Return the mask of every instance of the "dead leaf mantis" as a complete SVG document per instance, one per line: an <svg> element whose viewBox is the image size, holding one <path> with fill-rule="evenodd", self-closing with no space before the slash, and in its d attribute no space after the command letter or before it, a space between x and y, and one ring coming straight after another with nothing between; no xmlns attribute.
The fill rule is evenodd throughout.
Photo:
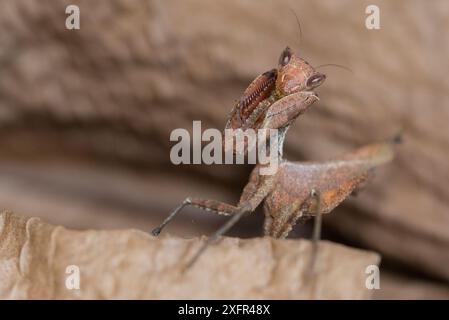
<svg viewBox="0 0 449 320"><path fill-rule="evenodd" d="M325 75L316 71L309 63L295 54L287 47L281 54L278 67L259 76L250 84L231 111L226 128L279 129L279 135L277 147L280 163L277 172L272 175L260 175L260 170L263 165L259 164L255 166L236 206L219 201L187 198L156 228L152 232L154 236L159 235L162 230L185 206L192 205L202 209L231 217L221 228L211 235L188 263L186 268L192 266L208 246L234 226L244 215L253 211L262 203L265 215L264 235L284 239L297 221L315 217L313 240L314 247L311 264L313 270L321 228L321 215L331 211L367 180L374 168L393 159L393 141L369 145L337 158L324 162L292 162L282 159L283 143L288 128L297 117L308 109L319 98L313 90L322 84L325 79Z"/></svg>

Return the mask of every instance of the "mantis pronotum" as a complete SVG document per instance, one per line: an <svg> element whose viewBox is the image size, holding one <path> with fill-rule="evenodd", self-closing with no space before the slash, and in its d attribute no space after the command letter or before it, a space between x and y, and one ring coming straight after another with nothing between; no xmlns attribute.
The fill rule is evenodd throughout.
<svg viewBox="0 0 449 320"><path fill-rule="evenodd" d="M323 83L325 75L316 71L309 63L296 55L287 47L281 54L278 67L259 76L251 83L230 113L226 128L279 129L280 134L277 146L280 161L279 168L274 175L261 175L259 171L263 165L257 164L250 176L249 181L242 192L240 200L236 206L218 201L186 198L152 233L156 236L188 204L216 213L231 216L230 220L210 237L188 263L187 267L191 266L208 246L238 222L244 214L252 212L262 203L265 212L264 235L284 239L298 220L304 220L316 216L313 239L314 249L312 259L312 267L316 258L317 246L320 235L321 214L330 212L367 180L374 168L392 159L393 155L392 145L394 141L369 145L327 162L292 162L282 159L283 141L288 128L295 119L309 108L319 98L313 90Z"/></svg>

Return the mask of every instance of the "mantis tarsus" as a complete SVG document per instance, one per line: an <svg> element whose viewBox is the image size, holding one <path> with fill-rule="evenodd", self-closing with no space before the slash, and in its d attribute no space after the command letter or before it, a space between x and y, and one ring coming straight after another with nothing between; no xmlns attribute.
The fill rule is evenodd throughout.
<svg viewBox="0 0 449 320"><path fill-rule="evenodd" d="M304 220L316 216L313 238L314 250L312 258L312 268L316 257L317 245L320 237L321 215L331 211L368 179L374 168L392 159L393 155L393 141L368 145L340 157L324 162L293 162L282 160L283 142L288 128L295 119L309 108L319 98L313 90L325 81L325 75L316 71L309 63L296 55L287 47L280 56L278 68L269 71L257 77L249 86L231 111L226 127L234 129L279 129L279 138L277 151L281 160L277 172L272 175L261 175L259 171L263 165L257 164L254 168L236 206L218 201L188 198L167 217L160 226L151 231L156 237L166 225L186 206L191 205L220 214L231 216L230 220L212 235L208 239L188 263L186 269L194 263L207 247L239 221L242 216L253 211L262 203L265 214L264 235L284 239L298 220Z"/></svg>

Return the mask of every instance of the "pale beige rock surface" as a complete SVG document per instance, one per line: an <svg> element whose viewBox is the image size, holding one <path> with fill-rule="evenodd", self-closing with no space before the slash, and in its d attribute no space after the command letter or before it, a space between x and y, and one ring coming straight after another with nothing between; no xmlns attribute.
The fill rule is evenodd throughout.
<svg viewBox="0 0 449 320"><path fill-rule="evenodd" d="M375 253L358 250L325 241L321 242L315 277L306 276L308 270L311 244L305 240L276 240L269 238L257 238L249 240L241 240L234 238L225 238L205 253L194 267L183 274L180 268L189 256L196 250L203 240L196 239L188 240L167 236L157 239L143 232L134 230L102 231L75 231L44 223L36 218L27 218L3 211L0 215L0 299L210 299L214 298L231 299L367 299L373 292L365 288L366 266L379 264L379 256ZM74 273L66 273L67 266L79 266L80 280L80 290L68 290L65 282Z"/></svg>

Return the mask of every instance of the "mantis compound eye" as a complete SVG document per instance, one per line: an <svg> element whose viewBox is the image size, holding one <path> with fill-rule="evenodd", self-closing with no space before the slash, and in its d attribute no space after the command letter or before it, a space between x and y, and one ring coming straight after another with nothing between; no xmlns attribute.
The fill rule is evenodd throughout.
<svg viewBox="0 0 449 320"><path fill-rule="evenodd" d="M288 64L291 58L292 54L291 49L288 47L286 47L282 53L279 59L279 66L283 67L284 66Z"/></svg>
<svg viewBox="0 0 449 320"><path fill-rule="evenodd" d="M322 84L326 78L327 77L323 74L319 73L316 73L310 77L307 81L307 87L311 89L311 88L315 88Z"/></svg>

